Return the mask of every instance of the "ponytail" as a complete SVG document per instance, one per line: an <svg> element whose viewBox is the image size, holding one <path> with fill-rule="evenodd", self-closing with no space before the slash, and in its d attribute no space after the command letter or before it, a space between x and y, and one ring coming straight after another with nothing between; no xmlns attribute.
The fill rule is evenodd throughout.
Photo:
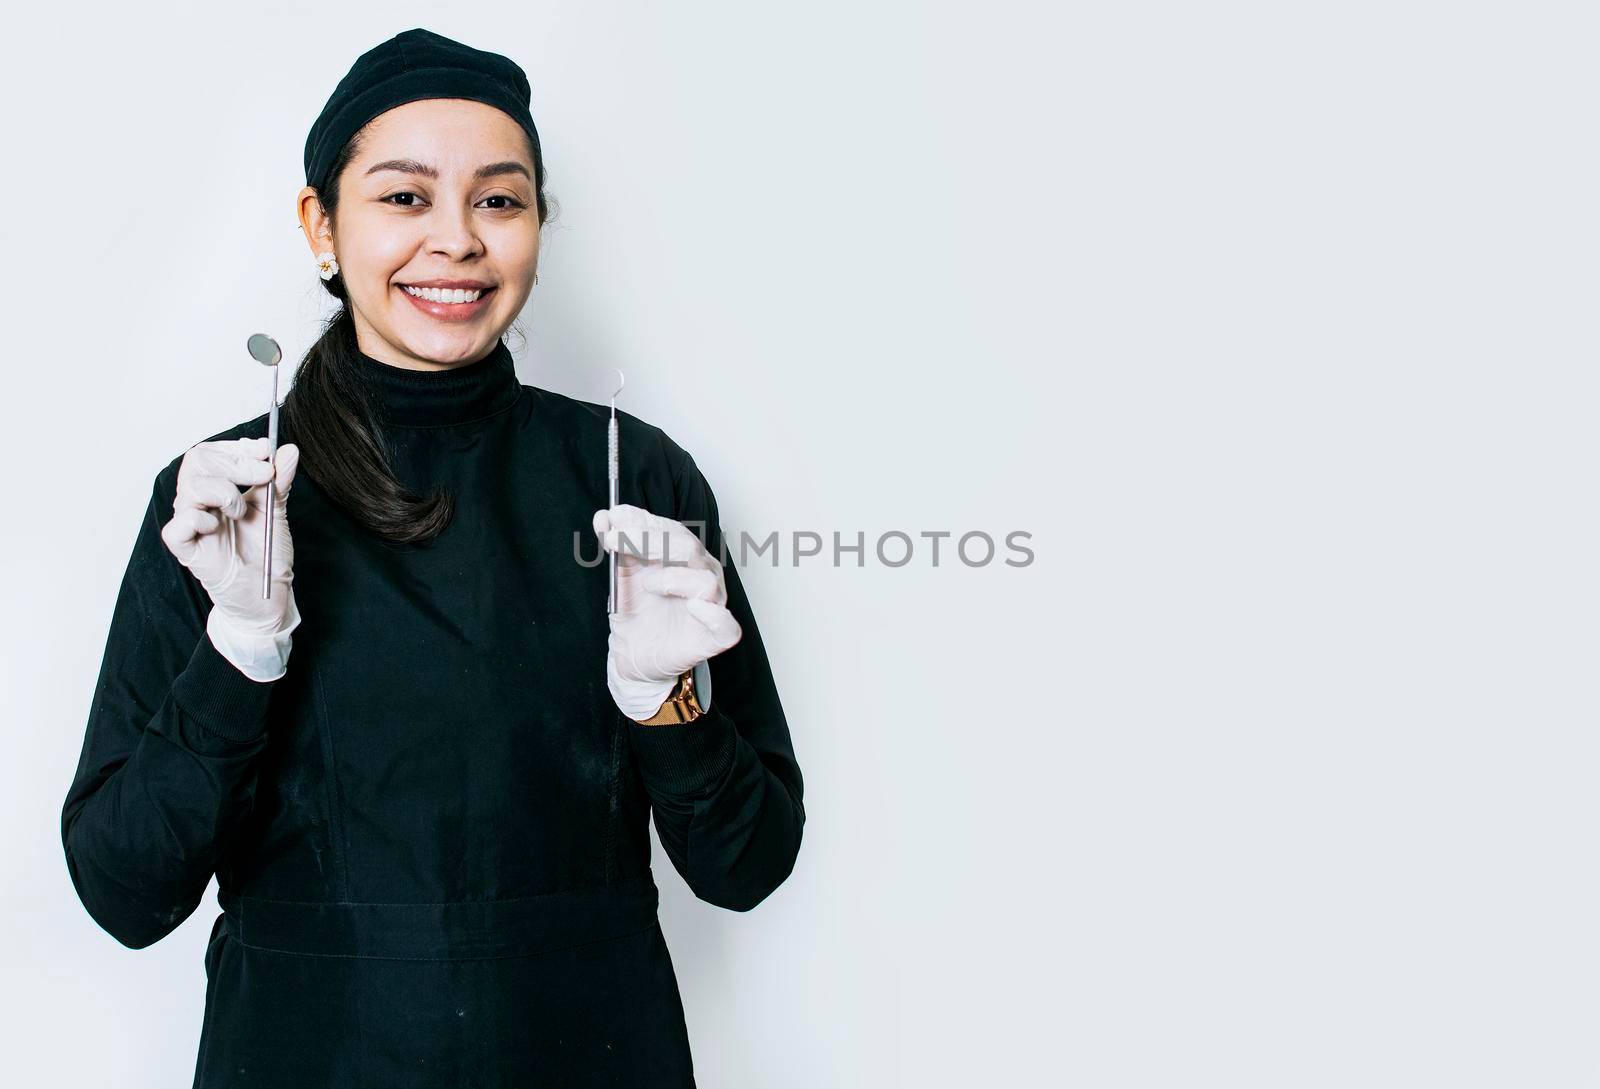
<svg viewBox="0 0 1600 1089"><path fill-rule="evenodd" d="M401 544L425 543L447 526L453 511L453 497L442 488L423 498L412 492L395 477L368 388L359 379L355 356L359 350L349 306L342 306L307 353L281 409L285 432L300 449L300 466L320 490L358 522L385 540Z"/></svg>

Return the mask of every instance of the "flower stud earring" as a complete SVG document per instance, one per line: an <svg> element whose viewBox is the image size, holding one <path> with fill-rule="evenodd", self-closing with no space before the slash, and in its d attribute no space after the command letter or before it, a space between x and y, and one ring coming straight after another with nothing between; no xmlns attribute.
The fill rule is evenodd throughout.
<svg viewBox="0 0 1600 1089"><path fill-rule="evenodd" d="M332 251L327 251L317 255L316 259L318 263L321 279L328 280L340 271L335 255Z"/></svg>

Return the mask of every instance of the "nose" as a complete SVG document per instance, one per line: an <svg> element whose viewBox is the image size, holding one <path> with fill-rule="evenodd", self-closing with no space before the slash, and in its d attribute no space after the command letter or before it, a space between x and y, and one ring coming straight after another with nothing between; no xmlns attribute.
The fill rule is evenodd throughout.
<svg viewBox="0 0 1600 1089"><path fill-rule="evenodd" d="M459 209L442 206L430 216L427 244L430 252L448 257L451 261L460 261L482 252L482 244L473 227L469 214Z"/></svg>

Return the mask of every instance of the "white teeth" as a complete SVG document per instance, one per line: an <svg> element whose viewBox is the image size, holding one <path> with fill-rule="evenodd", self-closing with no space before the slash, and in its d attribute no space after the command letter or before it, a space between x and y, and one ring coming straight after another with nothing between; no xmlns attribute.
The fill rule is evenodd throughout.
<svg viewBox="0 0 1600 1089"><path fill-rule="evenodd" d="M403 290L409 294L430 301L446 303L462 303L476 301L482 293L480 290L424 288L401 285Z"/></svg>

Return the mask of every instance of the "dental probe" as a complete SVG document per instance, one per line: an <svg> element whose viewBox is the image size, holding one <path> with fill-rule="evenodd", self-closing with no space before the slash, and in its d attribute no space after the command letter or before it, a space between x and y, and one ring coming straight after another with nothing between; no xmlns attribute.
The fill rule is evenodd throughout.
<svg viewBox="0 0 1600 1089"><path fill-rule="evenodd" d="M618 449L619 444L616 411L616 397L621 391L625 382L623 372L618 368L619 385L611 397L610 407L611 412L608 424L608 470L609 504L613 509L619 502ZM609 555L609 586L607 612L612 615L617 611L619 590L616 553L613 549Z"/></svg>

